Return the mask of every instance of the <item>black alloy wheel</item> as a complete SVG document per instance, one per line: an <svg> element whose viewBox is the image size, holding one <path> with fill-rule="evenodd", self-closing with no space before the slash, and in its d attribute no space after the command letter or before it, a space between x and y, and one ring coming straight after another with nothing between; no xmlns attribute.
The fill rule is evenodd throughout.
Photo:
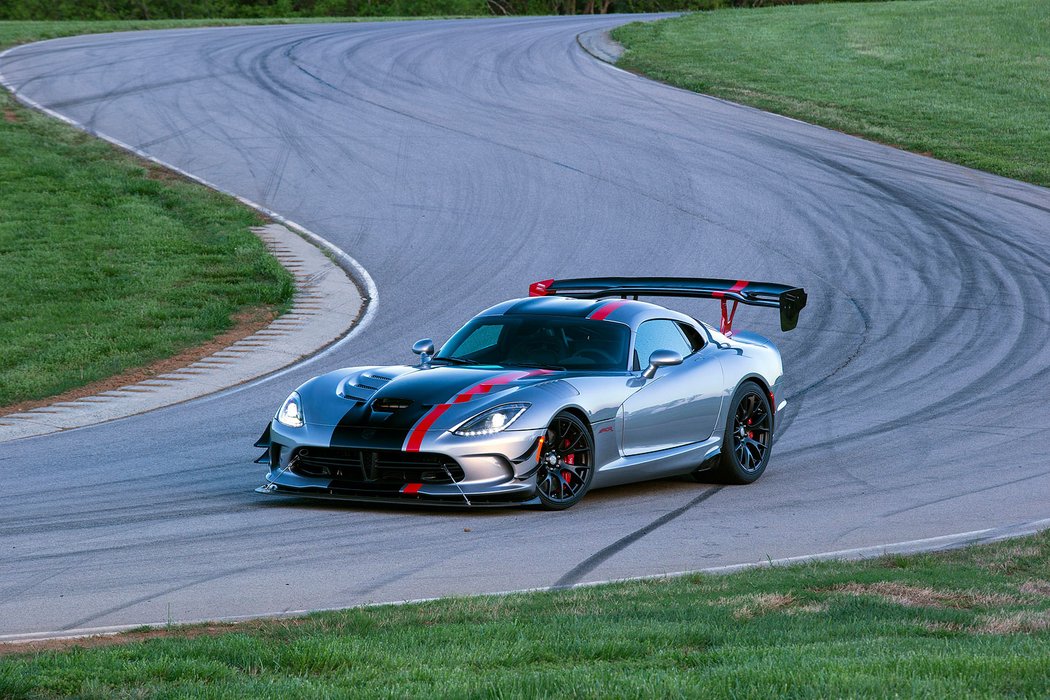
<svg viewBox="0 0 1050 700"><path fill-rule="evenodd" d="M550 510L562 510L570 507L579 501L587 491L593 479L594 471L594 453L593 440L588 426L580 419L571 413L564 412L558 414L551 422L539 446L537 480L537 492L543 508Z"/></svg>
<svg viewBox="0 0 1050 700"><path fill-rule="evenodd" d="M771 454L773 431L773 415L769 397L759 385L751 381L744 381L736 391L731 402L726 424L721 454L713 474L725 483L746 484L756 481L765 470Z"/></svg>

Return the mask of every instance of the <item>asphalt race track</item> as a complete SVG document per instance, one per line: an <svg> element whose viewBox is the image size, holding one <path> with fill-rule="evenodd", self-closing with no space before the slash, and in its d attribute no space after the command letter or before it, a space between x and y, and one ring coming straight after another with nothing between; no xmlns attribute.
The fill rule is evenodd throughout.
<svg viewBox="0 0 1050 700"><path fill-rule="evenodd" d="M86 429L0 444L0 635L269 613L630 577L862 547L1024 523L1050 517L1050 341L1050 192L647 81L597 62L575 44L578 32L627 21L609 16L209 29L88 36L28 45L0 59L0 71L29 99L296 220L348 252L367 268L380 290L374 319L358 336L318 363L249 389ZM720 488L674 479L594 492L572 510L439 511L321 504L256 496L264 472L251 445L288 391L313 373L343 365L413 361L410 344L422 336L443 340L476 310L526 291L529 282L550 277L633 274L715 276L802 284L811 295L797 332L780 334L775 312L742 308L735 325L770 334L784 350L789 385L785 427L766 475L753 486ZM692 301L679 307L714 321L716 305Z"/></svg>

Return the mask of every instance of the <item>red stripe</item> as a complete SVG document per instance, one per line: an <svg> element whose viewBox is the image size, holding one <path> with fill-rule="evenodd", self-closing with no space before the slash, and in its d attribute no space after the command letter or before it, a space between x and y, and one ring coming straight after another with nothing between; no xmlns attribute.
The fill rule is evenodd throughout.
<svg viewBox="0 0 1050 700"><path fill-rule="evenodd" d="M454 402L462 402L468 400L473 396L478 394L487 393L493 388L500 385L504 385L523 377L527 374L526 372L516 371L498 375L492 379L486 380L463 391L455 398Z"/></svg>
<svg viewBox="0 0 1050 700"><path fill-rule="evenodd" d="M416 424L408 438L405 451L418 452L426 432L436 421L450 406L450 404L437 404Z"/></svg>
<svg viewBox="0 0 1050 700"><path fill-rule="evenodd" d="M411 483L407 484L402 488L401 493L408 494L415 494L419 491L422 486L422 483Z"/></svg>
<svg viewBox="0 0 1050 700"><path fill-rule="evenodd" d="M712 298L723 298L728 293L733 293L742 291L750 282L746 280L738 280L733 286L724 292L712 292Z"/></svg>
<svg viewBox="0 0 1050 700"><path fill-rule="evenodd" d="M595 311L588 316L589 319L598 320L604 320L614 311L628 302L625 300L618 300L605 303Z"/></svg>
<svg viewBox="0 0 1050 700"><path fill-rule="evenodd" d="M551 370L537 369L527 372L519 371L507 372L469 387L453 397L448 403L435 405L412 429L404 447L405 451L419 451L423 439L427 431L431 428L438 418L454 404L468 402L475 396L489 392L496 386L505 385L517 380L550 374Z"/></svg>

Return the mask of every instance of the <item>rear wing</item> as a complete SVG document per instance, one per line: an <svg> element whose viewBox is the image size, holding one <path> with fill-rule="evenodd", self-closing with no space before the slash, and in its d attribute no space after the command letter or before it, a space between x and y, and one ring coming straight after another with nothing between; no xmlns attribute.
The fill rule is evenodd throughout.
<svg viewBox="0 0 1050 700"><path fill-rule="evenodd" d="M804 289L780 284L739 280L663 277L604 277L557 280L546 280L532 284L529 289L530 296L563 296L584 299L595 299L614 296L623 298L645 296L702 298L720 299L721 305L721 331L727 335L732 333L732 323L738 303L755 306L780 308L781 330L790 331L796 327L800 313L807 303L807 295ZM728 300L734 302L730 310L727 305Z"/></svg>

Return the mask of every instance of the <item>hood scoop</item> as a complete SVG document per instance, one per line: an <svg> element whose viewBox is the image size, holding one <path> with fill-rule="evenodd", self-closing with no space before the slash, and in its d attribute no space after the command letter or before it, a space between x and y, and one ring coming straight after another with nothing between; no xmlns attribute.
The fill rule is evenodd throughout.
<svg viewBox="0 0 1050 700"><path fill-rule="evenodd" d="M341 382L336 393L343 398L359 401L366 401L394 378L374 373L362 373L356 377L352 376Z"/></svg>
<svg viewBox="0 0 1050 700"><path fill-rule="evenodd" d="M370 391L378 391L382 386L391 381L392 377L388 377L380 374L363 374L359 376L355 386Z"/></svg>

